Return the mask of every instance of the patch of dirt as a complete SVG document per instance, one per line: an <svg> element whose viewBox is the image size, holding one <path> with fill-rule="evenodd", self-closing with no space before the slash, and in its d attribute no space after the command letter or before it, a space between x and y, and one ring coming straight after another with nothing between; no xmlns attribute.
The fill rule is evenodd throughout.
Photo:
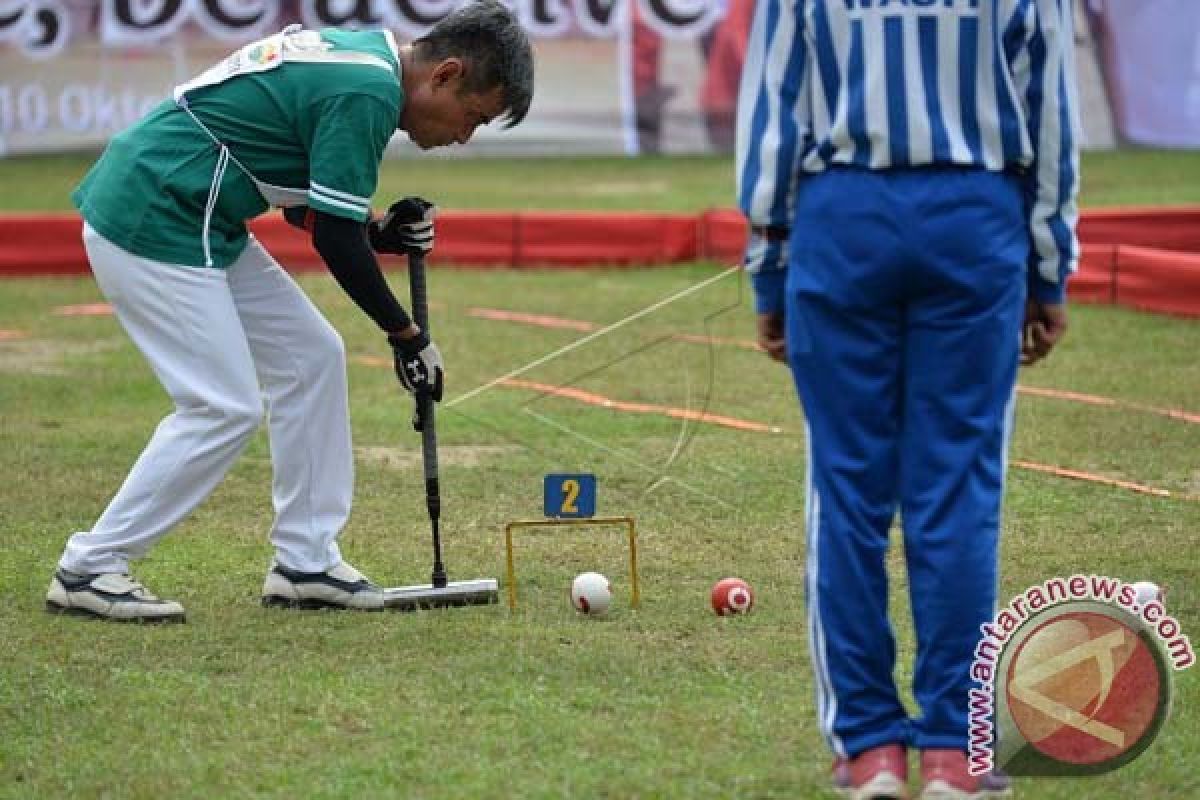
<svg viewBox="0 0 1200 800"><path fill-rule="evenodd" d="M647 180L643 181L619 181L597 182L580 193L596 196L625 195L631 193L650 194L665 194L669 187L666 181L658 180Z"/></svg>
<svg viewBox="0 0 1200 800"><path fill-rule="evenodd" d="M99 303L89 303L61 306L54 309L53 313L58 316L110 316L114 313L111 304L101 302Z"/></svg>
<svg viewBox="0 0 1200 800"><path fill-rule="evenodd" d="M15 339L0 341L0 372L33 374L40 375L65 375L68 371L63 362L67 359L109 351L120 346L118 340L102 340L83 342L36 339Z"/></svg>
<svg viewBox="0 0 1200 800"><path fill-rule="evenodd" d="M438 460L440 465L468 467L479 467L487 460L505 456L520 451L520 447L512 445L471 445L449 446L442 445L438 449ZM422 451L418 449L378 446L361 446L355 448L356 457L359 461L394 469L420 469L422 465Z"/></svg>

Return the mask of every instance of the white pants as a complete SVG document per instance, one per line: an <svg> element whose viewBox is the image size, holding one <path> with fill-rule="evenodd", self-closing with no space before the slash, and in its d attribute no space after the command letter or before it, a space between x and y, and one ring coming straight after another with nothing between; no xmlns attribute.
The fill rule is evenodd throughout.
<svg viewBox="0 0 1200 800"><path fill-rule="evenodd" d="M85 224L83 239L96 280L131 339L141 351L175 404L175 412L163 419L115 497L90 531L77 533L69 539L59 566L80 573L125 572L129 561L139 557L210 494L226 474L264 418L264 394L273 467L273 500L276 517L270 535L278 564L305 572L321 572L341 562L336 539L349 514L353 490L353 464L344 348L340 336L268 252L253 237L243 254L226 270L176 266L138 257L114 245Z"/></svg>

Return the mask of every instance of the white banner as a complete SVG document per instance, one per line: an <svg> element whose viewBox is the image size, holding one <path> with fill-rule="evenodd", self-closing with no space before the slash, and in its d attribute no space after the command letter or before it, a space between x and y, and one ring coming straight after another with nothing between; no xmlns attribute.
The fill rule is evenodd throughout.
<svg viewBox="0 0 1200 800"><path fill-rule="evenodd" d="M1088 17L1103 71L1116 129L1123 140L1142 145L1183 148L1200 148L1200 0L1087 0Z"/></svg>
<svg viewBox="0 0 1200 800"><path fill-rule="evenodd" d="M194 76L238 46L297 21L308 27L390 28L403 42L420 36L464 0L35 0L28 2L0 1L0 155L98 147L167 96L171 87ZM534 105L525 122L514 131L480 131L470 152L571 153L704 152L731 146L733 103L753 0L508 0L510 6L536 41L537 77ZM399 135L392 148L407 153L412 147Z"/></svg>
<svg viewBox="0 0 1200 800"><path fill-rule="evenodd" d="M297 21L308 27L388 27L404 42L422 34L464 0L0 0L0 155L98 147L167 96L171 87L196 75L240 45ZM754 0L507 0L535 40L537 75L534 102L527 120L514 131L482 130L464 153L579 154L728 152L732 147L734 106ZM1085 147L1107 147L1120 140L1177 147L1200 147L1200 0L1079 0L1077 50ZM393 153L416 152L400 135L393 142Z"/></svg>

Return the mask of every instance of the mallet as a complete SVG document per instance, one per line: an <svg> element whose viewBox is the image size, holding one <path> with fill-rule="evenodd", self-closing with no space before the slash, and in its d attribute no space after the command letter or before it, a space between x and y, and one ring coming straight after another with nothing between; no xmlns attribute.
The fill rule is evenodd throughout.
<svg viewBox="0 0 1200 800"><path fill-rule="evenodd" d="M484 579L449 582L442 558L439 524L441 507L439 486L437 445L435 421L435 404L429 392L417 392L416 397L416 414L414 426L422 435L422 458L427 508L431 524L434 558L430 584L385 589L387 608L407 610L490 604L498 602L498 582L494 579ZM420 329L429 334L428 306L423 252L410 250L408 256L411 299L414 319Z"/></svg>

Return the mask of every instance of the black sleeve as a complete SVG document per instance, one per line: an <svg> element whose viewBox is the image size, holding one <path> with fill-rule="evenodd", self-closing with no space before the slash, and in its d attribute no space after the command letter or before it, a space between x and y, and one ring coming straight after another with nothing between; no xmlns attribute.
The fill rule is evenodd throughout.
<svg viewBox="0 0 1200 800"><path fill-rule="evenodd" d="M396 299L389 286L367 241L365 226L360 222L316 211L313 226L312 238L314 246L341 287L368 316L387 334L405 330L411 323L409 315Z"/></svg>
<svg viewBox="0 0 1200 800"><path fill-rule="evenodd" d="M292 207L283 207L282 212L283 216L288 223L297 228L311 231L311 226L307 217L311 210L306 206L294 206Z"/></svg>

